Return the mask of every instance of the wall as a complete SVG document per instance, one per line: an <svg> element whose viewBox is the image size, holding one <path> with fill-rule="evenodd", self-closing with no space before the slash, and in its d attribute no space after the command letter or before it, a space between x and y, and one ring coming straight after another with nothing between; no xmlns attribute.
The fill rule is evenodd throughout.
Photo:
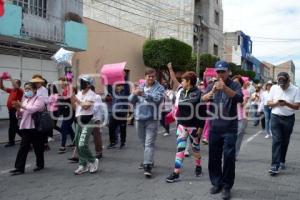
<svg viewBox="0 0 300 200"><path fill-rule="evenodd" d="M138 34L144 37L154 36L155 39L172 37L182 41L192 46L193 44L193 30L194 8L194 0L161 0L125 1L104 1L84 0L84 11L83 15L88 18L134 33Z"/></svg>
<svg viewBox="0 0 300 200"><path fill-rule="evenodd" d="M84 22L88 28L88 49L84 52L76 53L73 59L73 65L75 68L75 75L78 75L86 73L98 73L103 65L106 64L122 62L127 61L127 69L130 70L130 81L136 81L144 77L144 71L145 67L143 61L142 52L142 48L144 43L146 39L144 37L131 33L112 27L90 19L84 17ZM99 86L99 80L96 86Z"/></svg>
<svg viewBox="0 0 300 200"><path fill-rule="evenodd" d="M208 26L208 29L203 28L202 35L203 41L200 50L201 53L208 53L214 55L214 45L215 43L218 47L218 57L222 57L224 49L223 44L223 38L224 40L223 31L223 15L222 2L223 1L219 0L217 4L216 0L196 0L195 3L195 16L194 21L196 24L200 24L199 14L200 15L201 15L204 22L204 26ZM215 12L216 10L219 14L219 24L218 26L215 22ZM195 41L194 42L194 49L196 50L197 45Z"/></svg>

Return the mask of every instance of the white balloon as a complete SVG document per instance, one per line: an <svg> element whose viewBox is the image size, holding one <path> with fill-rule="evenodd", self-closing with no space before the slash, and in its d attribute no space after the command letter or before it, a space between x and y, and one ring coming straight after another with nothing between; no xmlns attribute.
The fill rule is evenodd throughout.
<svg viewBox="0 0 300 200"><path fill-rule="evenodd" d="M71 67L72 65L72 60L74 53L73 51L69 51L64 49L65 48L61 48L51 57L52 61L53 59L60 67L61 65L67 67L67 66Z"/></svg>

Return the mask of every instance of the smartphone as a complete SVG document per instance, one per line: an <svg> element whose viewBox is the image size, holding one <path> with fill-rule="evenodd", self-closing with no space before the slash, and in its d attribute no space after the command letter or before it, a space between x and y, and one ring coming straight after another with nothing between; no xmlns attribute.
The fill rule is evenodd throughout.
<svg viewBox="0 0 300 200"><path fill-rule="evenodd" d="M286 101L284 100L278 100L278 102L282 103Z"/></svg>

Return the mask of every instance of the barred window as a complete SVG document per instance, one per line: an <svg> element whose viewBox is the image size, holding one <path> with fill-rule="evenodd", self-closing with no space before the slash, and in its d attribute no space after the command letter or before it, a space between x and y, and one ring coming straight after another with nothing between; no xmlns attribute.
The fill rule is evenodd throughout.
<svg viewBox="0 0 300 200"><path fill-rule="evenodd" d="M39 16L45 18L47 17L47 0L13 0L13 4L17 5L22 7L23 13L25 13L34 15Z"/></svg>

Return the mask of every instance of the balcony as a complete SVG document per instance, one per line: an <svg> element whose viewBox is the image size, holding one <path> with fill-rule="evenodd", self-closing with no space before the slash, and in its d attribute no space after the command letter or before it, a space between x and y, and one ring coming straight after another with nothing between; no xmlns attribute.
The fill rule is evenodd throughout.
<svg viewBox="0 0 300 200"><path fill-rule="evenodd" d="M39 10L27 5L21 6L19 5L21 1L8 1L10 2L5 4L5 15L0 18L0 38L4 36L6 40L28 40L25 42L36 43L45 43L46 46L50 45L55 48L62 46L76 51L86 50L87 46L87 29L84 24L65 20L64 12L73 12L70 9L70 3L65 5L67 9L64 9L60 6L64 6L64 1L54 4L56 1L48 1L49 10Z"/></svg>

